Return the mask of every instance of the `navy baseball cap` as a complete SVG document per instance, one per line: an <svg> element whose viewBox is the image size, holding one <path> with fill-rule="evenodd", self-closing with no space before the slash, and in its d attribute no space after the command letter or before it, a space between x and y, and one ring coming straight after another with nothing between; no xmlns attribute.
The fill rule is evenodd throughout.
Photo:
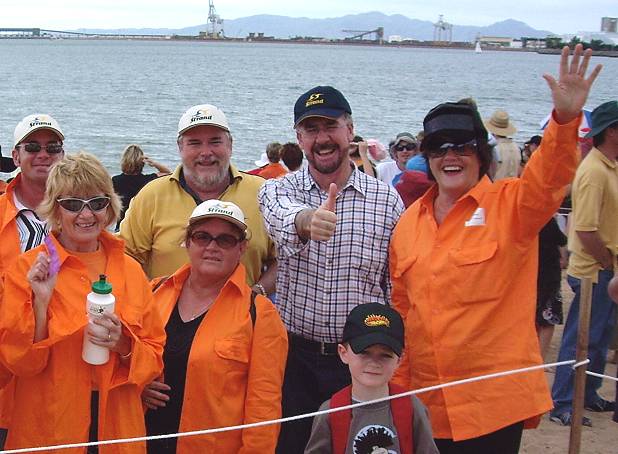
<svg viewBox="0 0 618 454"><path fill-rule="evenodd" d="M352 112L348 102L340 91L330 86L316 86L299 97L294 106L294 124L295 128L303 119L310 117L322 117L332 119L338 118L345 113L351 114Z"/></svg>
<svg viewBox="0 0 618 454"><path fill-rule="evenodd" d="M388 306L377 303L367 303L358 305L349 313L344 326L342 339L342 343L348 343L354 353L358 354L373 345L378 344L385 345L393 350L400 357L404 346L404 326L402 318L395 310Z"/></svg>

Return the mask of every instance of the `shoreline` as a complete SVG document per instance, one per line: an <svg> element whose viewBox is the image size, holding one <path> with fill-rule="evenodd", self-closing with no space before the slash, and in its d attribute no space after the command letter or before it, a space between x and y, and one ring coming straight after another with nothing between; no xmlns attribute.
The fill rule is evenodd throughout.
<svg viewBox="0 0 618 454"><path fill-rule="evenodd" d="M71 40L90 41L94 40L121 41L157 41L180 42L228 43L263 44L292 44L371 47L399 48L437 49L464 50L473 51L476 43L464 42L452 42L416 41L394 42L367 40L337 39L285 39L265 37L243 38L208 38L192 36L171 35L86 35L63 37L39 36L0 36L0 40L43 40L54 41ZM499 46L493 46L481 45L482 51L514 52L535 52L542 55L557 55L561 54L561 49L537 48L532 47L514 48ZM593 56L598 57L618 58L618 51L611 51L593 50Z"/></svg>

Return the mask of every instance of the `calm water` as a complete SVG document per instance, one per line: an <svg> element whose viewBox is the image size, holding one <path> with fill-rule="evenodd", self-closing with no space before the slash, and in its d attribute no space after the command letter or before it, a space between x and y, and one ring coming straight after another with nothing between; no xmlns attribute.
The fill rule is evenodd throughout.
<svg viewBox="0 0 618 454"><path fill-rule="evenodd" d="M67 151L87 150L97 154L112 173L118 173L121 150L129 143L140 143L149 155L173 166L179 162L175 140L179 116L191 105L209 103L219 106L227 115L234 138L234 162L242 169L251 168L268 142L293 140L292 119L293 104L301 93L316 85L325 84L334 85L346 95L352 107L357 133L367 138L376 138L385 144L397 133L406 130L415 132L422 128L422 120L427 111L438 103L471 96L477 99L481 113L485 118L498 108L506 109L519 129L516 138L520 143L539 130L539 123L551 110L551 101L542 72L556 73L558 57L524 53L490 52L476 54L471 51L310 45L174 42L39 40L0 40L0 141L5 156L12 147L12 133L15 125L25 115L35 112L50 113L59 121L67 137ZM605 65L589 100L589 108L616 97L618 59L597 58L592 60Z"/></svg>

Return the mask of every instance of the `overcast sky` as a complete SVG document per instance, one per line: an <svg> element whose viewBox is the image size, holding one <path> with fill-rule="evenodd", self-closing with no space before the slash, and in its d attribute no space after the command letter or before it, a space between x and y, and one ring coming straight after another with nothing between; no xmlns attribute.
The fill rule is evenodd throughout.
<svg viewBox="0 0 618 454"><path fill-rule="evenodd" d="M543 29L558 33L574 33L578 31L595 31L600 29L601 16L618 17L618 0L519 0L511 1L489 0L433 0L429 1L399 0L368 1L364 0L317 0L298 2L287 0L215 0L216 11L224 20L259 14L273 14L297 17L325 18L374 11L379 11L388 14L402 14L410 18L436 21L439 14L443 14L445 20L454 24L483 26L509 18L520 20L537 29ZM34 3L22 0L0 0L0 27L36 27L52 29L147 27L164 28L180 28L205 23L208 13L208 0L83 0L41 1Z"/></svg>

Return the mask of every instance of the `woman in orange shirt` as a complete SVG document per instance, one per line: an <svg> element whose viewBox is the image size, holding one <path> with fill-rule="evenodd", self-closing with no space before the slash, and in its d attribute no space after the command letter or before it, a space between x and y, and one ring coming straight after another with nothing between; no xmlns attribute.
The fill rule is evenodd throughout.
<svg viewBox="0 0 618 454"><path fill-rule="evenodd" d="M0 360L15 376L14 410L6 444L9 449L141 436L146 433L140 395L141 389L161 372L164 335L163 324L154 308L149 284L139 264L124 254L124 243L104 229L115 222L120 211L120 201L113 191L111 179L103 166L92 154L80 153L65 157L52 168L39 214L49 221L53 231L44 244L21 255L11 271L6 272L3 299L0 308ZM104 315L90 324L86 315L86 296L91 290L91 281L98 281L101 274L105 274L116 298L115 313ZM105 365L93 366L82 360L82 342L85 335L96 345L110 349L110 359ZM145 453L145 443L100 446L99 453Z"/></svg>
<svg viewBox="0 0 618 454"><path fill-rule="evenodd" d="M156 304L166 322L167 340L164 353L164 375L148 385L143 394L144 403L149 409L146 418L149 435L164 434L238 425L281 418L281 391L287 352L287 332L273 304L263 296L254 294L245 282L245 270L239 259L247 247L247 227L243 212L235 204L214 199L206 201L197 206L189 219L185 239L189 262L170 277L154 281ZM185 453L274 453L279 429L277 424L252 429L231 431L196 437L171 438L149 442L150 454Z"/></svg>
<svg viewBox="0 0 618 454"><path fill-rule="evenodd" d="M579 45L569 67L568 48L562 51L559 82L549 75L544 76L550 87L554 103L553 116L539 150L533 155L521 177L492 182L487 175L491 160L486 131L475 107L465 103L444 103L432 109L424 119L424 138L420 148L429 161L430 175L437 183L403 214L394 232L391 244L391 274L393 282L393 304L406 320L406 355L394 381L413 389L542 363L535 331L536 271L539 231L557 209L578 163L577 132L581 110L600 67L595 68L589 78L584 78L591 54L588 50L580 65L583 49ZM517 453L525 421L530 422L551 408L552 404L543 371L446 388L419 395L430 411L436 444L442 453L486 452Z"/></svg>

